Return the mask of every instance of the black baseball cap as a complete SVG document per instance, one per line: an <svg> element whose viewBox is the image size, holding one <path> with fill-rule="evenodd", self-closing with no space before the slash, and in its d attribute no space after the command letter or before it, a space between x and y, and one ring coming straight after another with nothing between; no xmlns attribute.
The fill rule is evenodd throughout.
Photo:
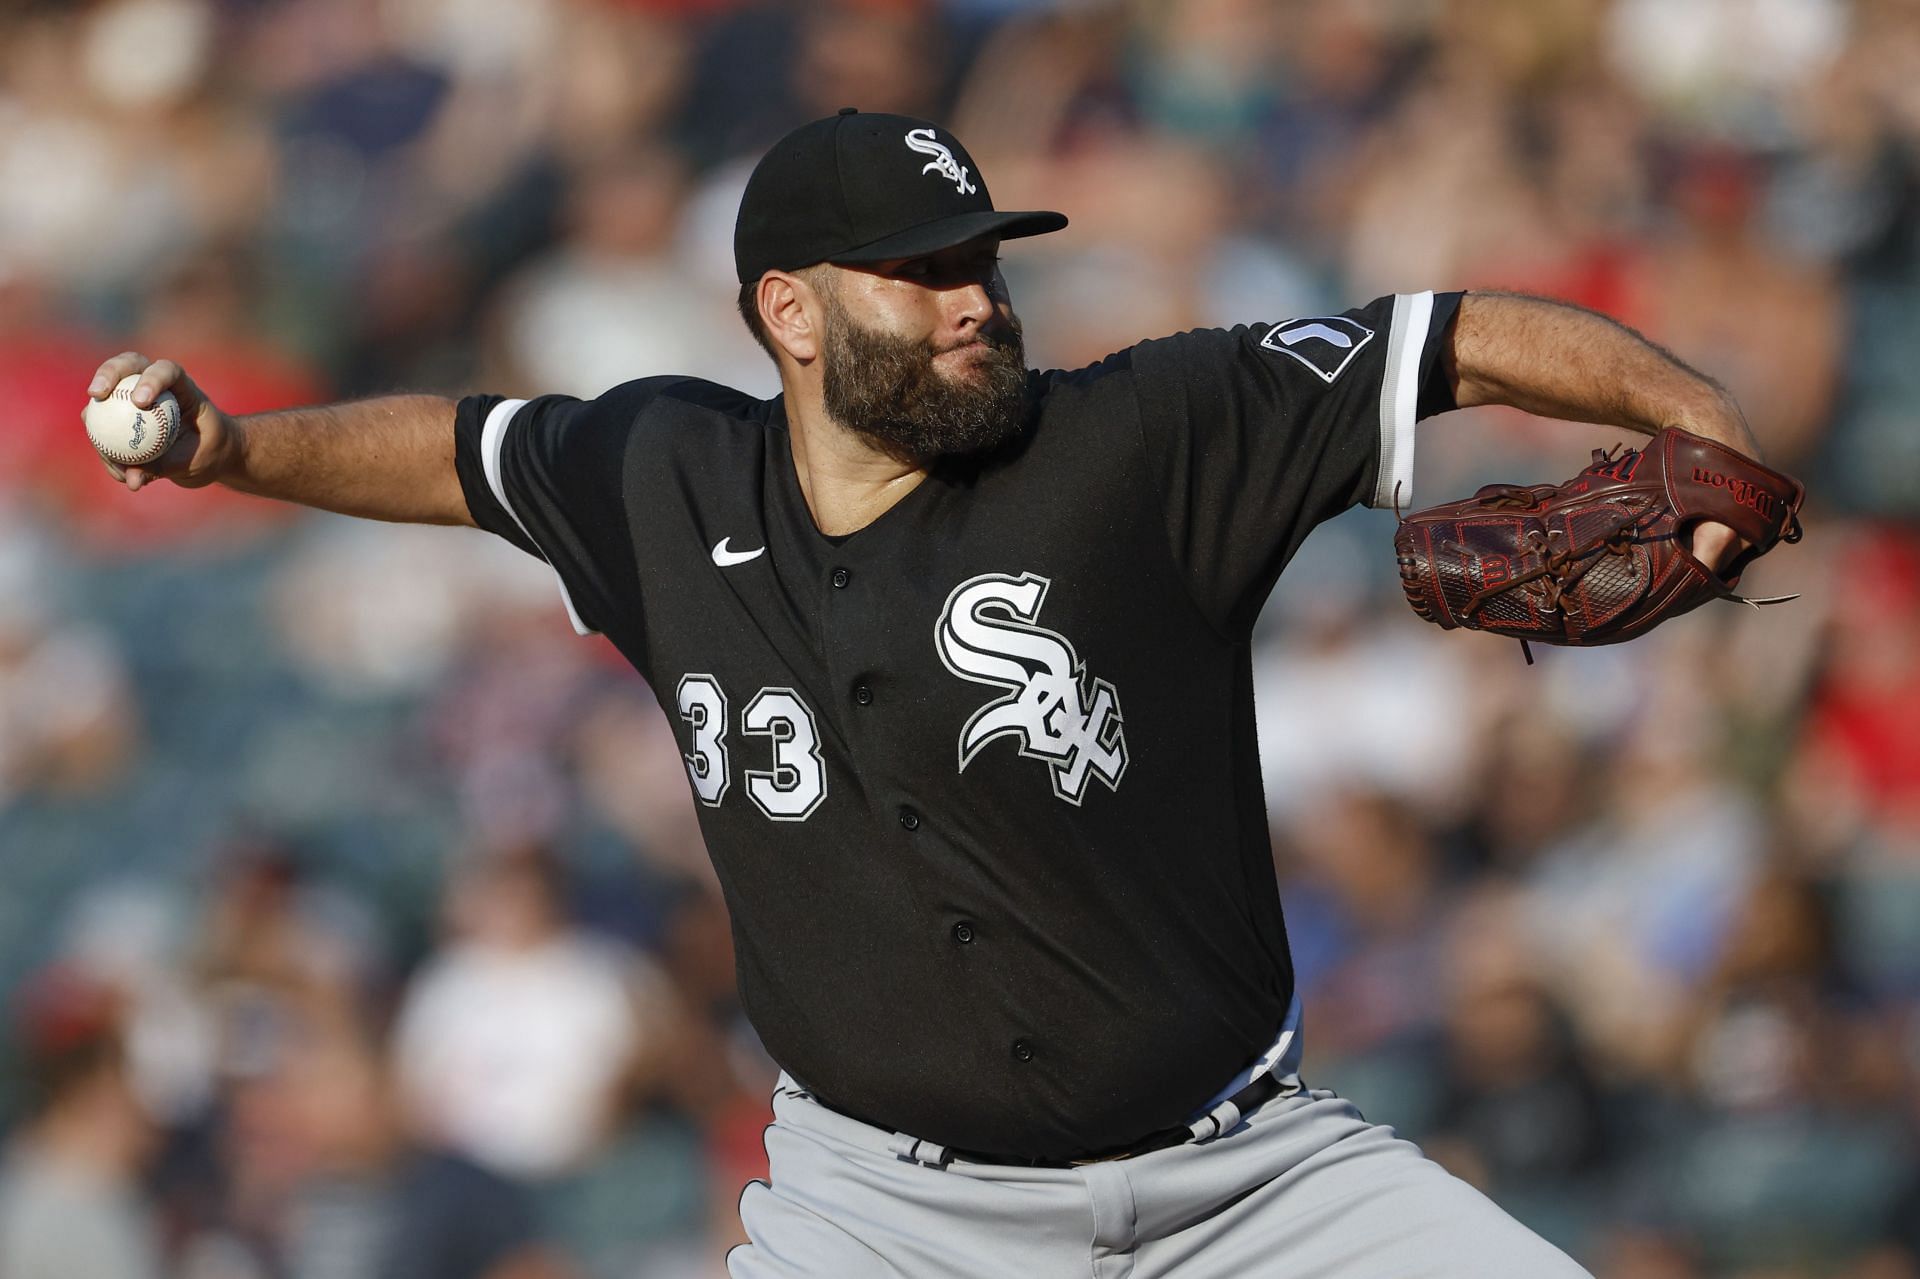
<svg viewBox="0 0 1920 1279"><path fill-rule="evenodd" d="M804 125L778 142L756 166L746 186L735 227L734 250L740 282L755 282L769 269L792 270L822 262L868 262L931 253L987 234L1009 239L1056 231L1068 225L1064 214L1046 211L995 211L983 178L959 141L938 125L910 117L844 108L839 114Z"/></svg>

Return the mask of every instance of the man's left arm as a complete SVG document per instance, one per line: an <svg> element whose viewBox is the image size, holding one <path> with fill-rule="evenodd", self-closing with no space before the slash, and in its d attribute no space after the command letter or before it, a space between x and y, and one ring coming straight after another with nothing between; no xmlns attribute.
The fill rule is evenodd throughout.
<svg viewBox="0 0 1920 1279"><path fill-rule="evenodd" d="M1598 313L1565 302L1498 292L1476 292L1463 296L1441 359L1459 408L1500 404L1543 416L1619 427L1651 435L1664 427L1679 427L1759 460L1759 448L1738 406L1723 387L1627 327ZM1694 529L1693 550L1696 557L1717 570L1745 546L1730 527L1704 521Z"/></svg>

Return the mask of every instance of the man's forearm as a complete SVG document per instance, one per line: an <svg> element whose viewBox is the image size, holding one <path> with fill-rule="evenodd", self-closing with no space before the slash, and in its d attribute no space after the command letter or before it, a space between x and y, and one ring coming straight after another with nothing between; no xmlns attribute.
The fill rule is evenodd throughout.
<svg viewBox="0 0 1920 1279"><path fill-rule="evenodd" d="M1758 458L1758 447L1739 408L1724 388L1626 327L1602 315L1570 304L1513 294L1475 292L1463 297L1446 357L1460 407L1499 403L1544 416L1616 426L1650 434L1665 426L1677 426Z"/></svg>
<svg viewBox="0 0 1920 1279"><path fill-rule="evenodd" d="M452 524L472 524L454 464L454 402L437 396L402 395L317 407L250 415L232 420L233 446L215 478L233 489L346 514L389 521Z"/></svg>

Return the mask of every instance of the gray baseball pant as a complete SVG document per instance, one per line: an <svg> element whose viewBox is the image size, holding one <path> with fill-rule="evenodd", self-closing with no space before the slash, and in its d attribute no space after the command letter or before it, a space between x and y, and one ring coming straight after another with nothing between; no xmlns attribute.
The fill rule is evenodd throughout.
<svg viewBox="0 0 1920 1279"><path fill-rule="evenodd" d="M1244 1279L1255 1276L1295 1279L1591 1279L1588 1272L1383 1125L1372 1124L1334 1092L1302 1088L1287 1070L1287 1090L1213 1140L1064 1169L1026 1168L952 1160L940 1166L910 1160L911 1141L821 1106L784 1074L774 1095L775 1122L766 1131L771 1183L750 1182L739 1205L750 1243L737 1246L727 1258L730 1279L864 1279L868 1276L944 1279L1087 1277L1091 1279Z"/></svg>

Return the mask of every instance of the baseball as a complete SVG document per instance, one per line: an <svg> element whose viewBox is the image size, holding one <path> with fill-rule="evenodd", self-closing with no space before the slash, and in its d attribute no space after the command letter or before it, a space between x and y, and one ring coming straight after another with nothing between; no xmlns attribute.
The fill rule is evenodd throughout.
<svg viewBox="0 0 1920 1279"><path fill-rule="evenodd" d="M83 411L83 420L90 440L102 456L120 465L143 465L158 459L172 443L179 431L181 416L177 400L171 392L163 391L149 409L141 410L132 402L132 393L140 374L129 374L118 383L112 393L104 400L88 400Z"/></svg>

